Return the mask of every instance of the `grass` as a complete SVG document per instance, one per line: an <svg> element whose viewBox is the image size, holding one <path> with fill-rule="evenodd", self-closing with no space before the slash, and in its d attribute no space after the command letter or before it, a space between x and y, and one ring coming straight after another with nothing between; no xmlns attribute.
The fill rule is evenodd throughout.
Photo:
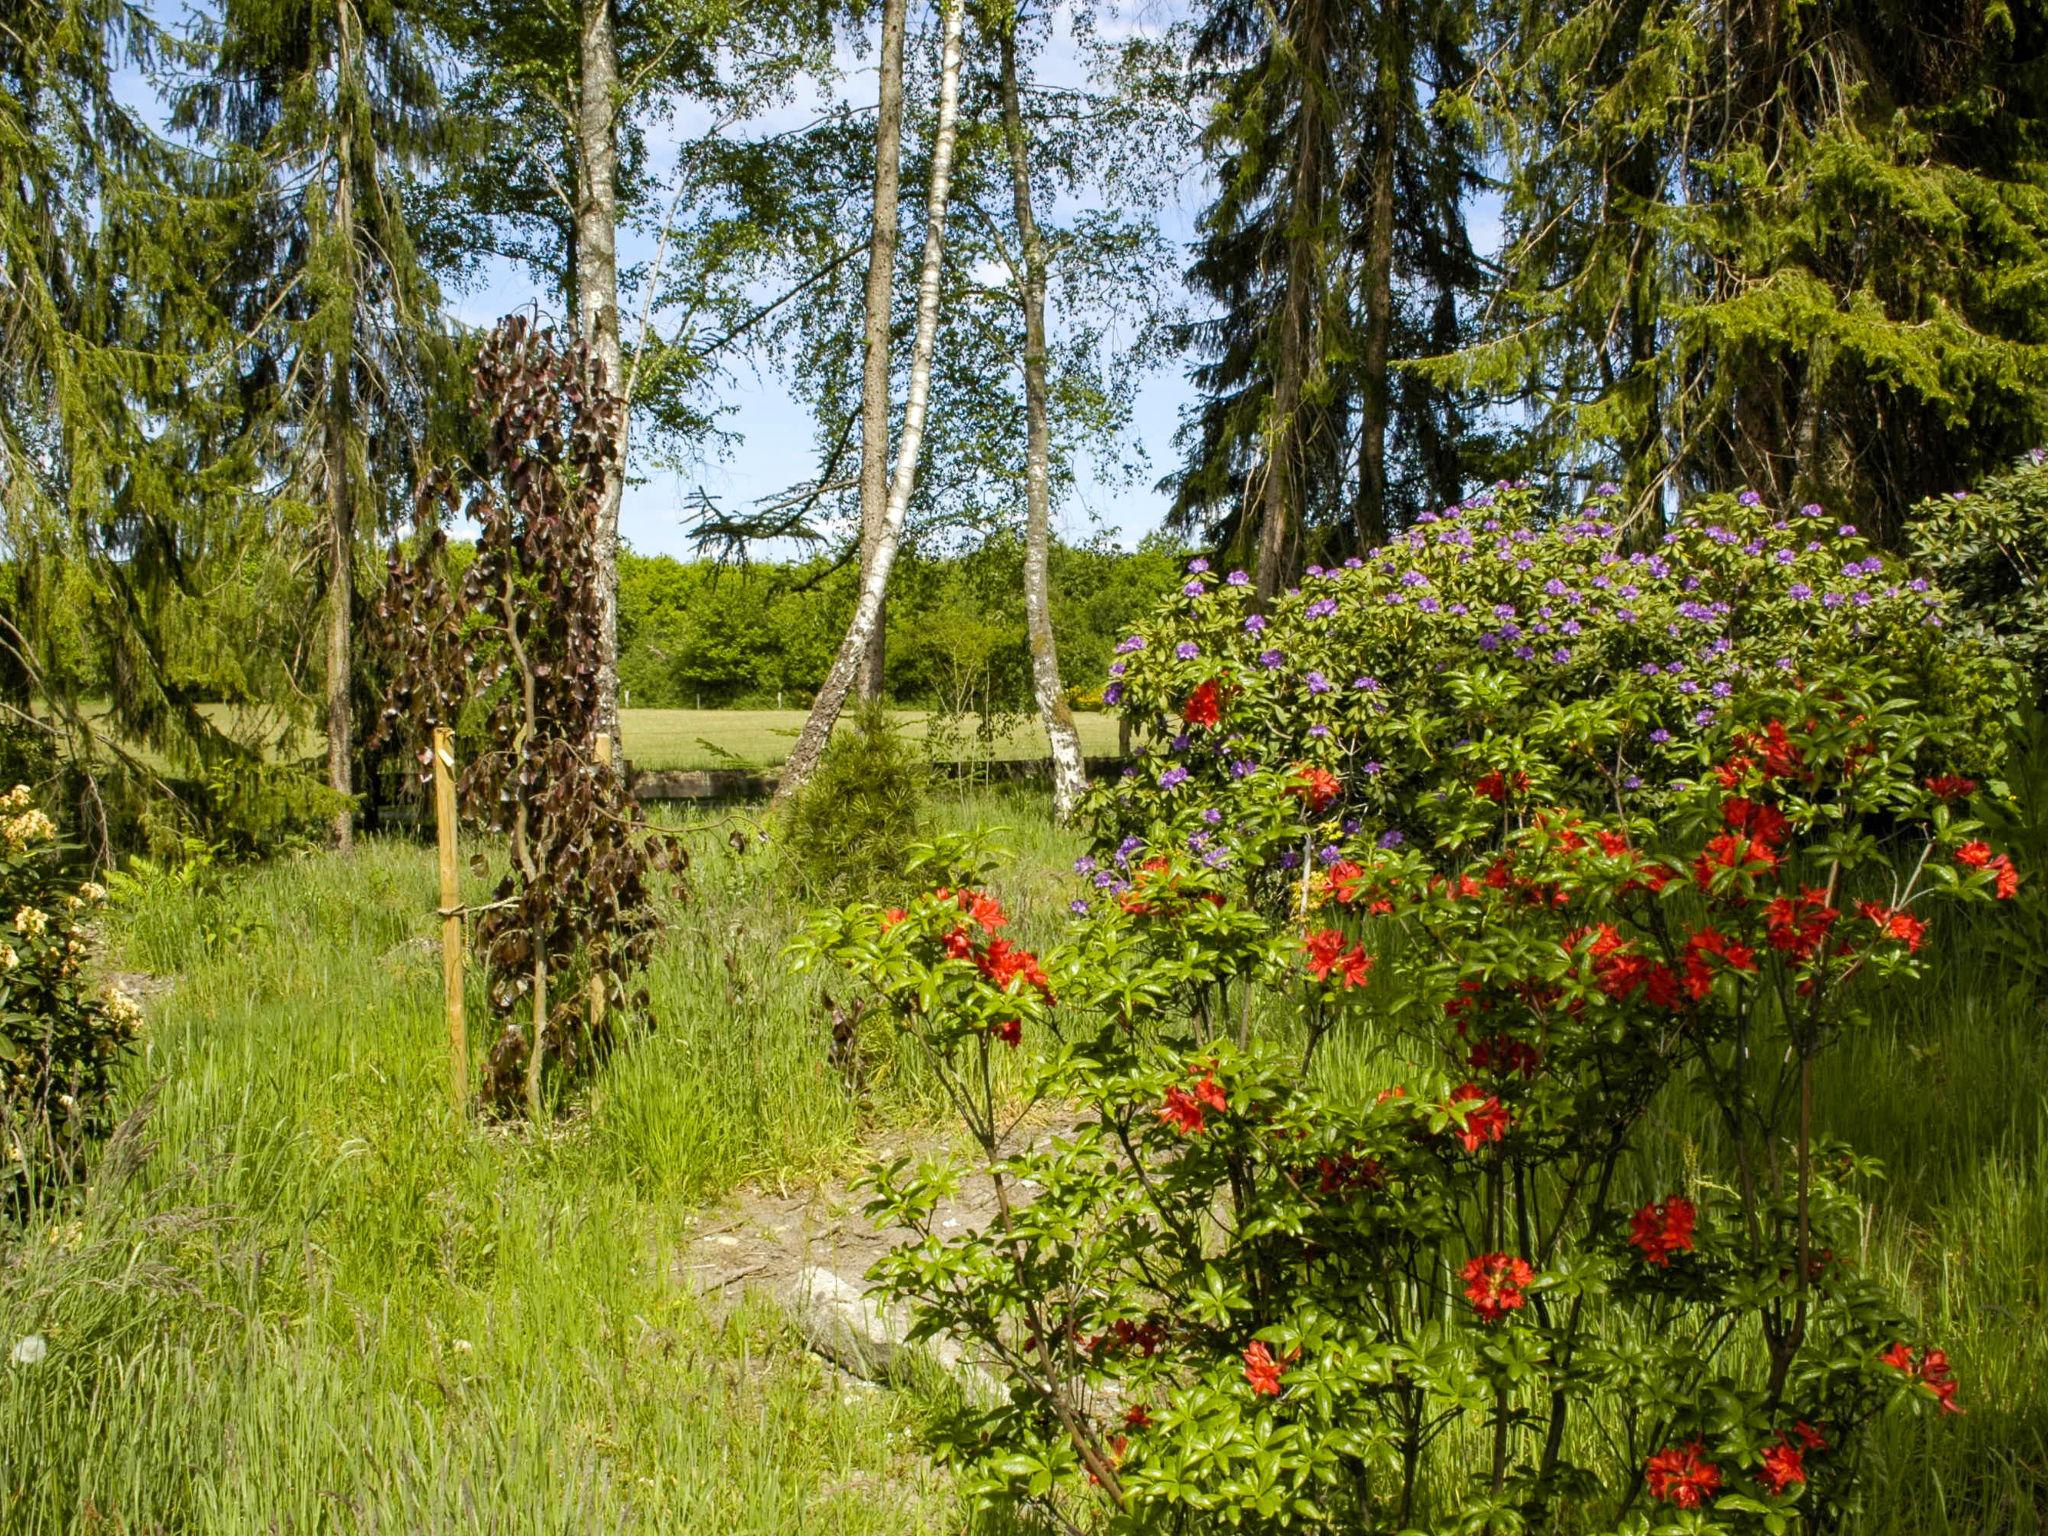
<svg viewBox="0 0 2048 1536"><path fill-rule="evenodd" d="M806 718L802 710L728 710L632 709L621 712L623 743L627 758L637 767L655 770L775 766L785 759ZM932 743L934 755L947 760L1029 760L1046 756L1045 738L1036 717L1023 717L981 743L977 716L950 722L924 710L891 711L907 738L922 747L935 729L940 734ZM1118 725L1114 715L1091 711L1075 716L1086 756L1114 755L1118 749Z"/></svg>
<svg viewBox="0 0 2048 1536"><path fill-rule="evenodd" d="M9 1532L653 1531L917 1533L958 1527L950 1486L910 1452L913 1405L828 1372L765 1310L710 1317L674 1269L694 1208L740 1179L796 1180L853 1167L864 1126L829 1062L813 990L778 958L798 916L758 854L736 857L707 835L692 892L650 977L659 1029L613 1059L565 1130L547 1138L457 1120L446 1103L431 858L413 844L371 841L346 862L322 854L267 866L211 893L156 886L122 920L123 963L181 979L157 1004L132 1094L137 1112L80 1209L34 1228L0 1268L0 1343L39 1333L49 1352L36 1366L0 1366L0 1527ZM922 1113L915 1081L884 1076L872 1117L911 1119Z"/></svg>
<svg viewBox="0 0 2048 1536"><path fill-rule="evenodd" d="M815 1362L766 1309L711 1317L673 1271L695 1211L740 1180L797 1181L851 1170L863 1148L936 1114L915 1069L886 1061L864 1116L828 1064L814 981L790 976L778 955L800 915L759 855L727 852L721 823L695 822L703 854L650 978L660 1027L614 1057L563 1131L545 1139L457 1120L445 1103L430 858L414 844L372 841L347 862L319 854L260 868L211 892L156 886L119 920L122 962L181 980L158 1002L131 1096L137 1112L79 1210L40 1224L0 1264L0 1347L33 1331L50 1342L41 1365L0 1367L0 1528L10 1532L810 1531L907 1536L962 1527L953 1487L911 1452L917 1400L853 1387ZM2038 961L1994 949L1985 926L1945 928L1929 982L1830 1056L1820 1083L1821 1122L1891 1168L1858 1260L1896 1284L1957 1365L1966 1416L1894 1415L1869 1440L1859 1536L2025 1536L2048 1529L2048 1025ZM1059 917L1073 845L1023 796L947 803L949 819L1008 822L1021 857L1001 882L1026 943L1042 943ZM1645 1156L1682 1163L1687 1128L1674 1123ZM1329 1069L1370 1074L1364 1041Z"/></svg>

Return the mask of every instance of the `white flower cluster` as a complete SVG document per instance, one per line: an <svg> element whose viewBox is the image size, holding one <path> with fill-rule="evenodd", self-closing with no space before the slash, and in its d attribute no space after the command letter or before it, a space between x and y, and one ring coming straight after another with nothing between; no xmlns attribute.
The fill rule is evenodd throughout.
<svg viewBox="0 0 2048 1536"><path fill-rule="evenodd" d="M16 785L9 793L0 796L0 846L11 852L19 852L34 843L52 840L56 837L56 826L43 811L34 805L30 791L26 785Z"/></svg>

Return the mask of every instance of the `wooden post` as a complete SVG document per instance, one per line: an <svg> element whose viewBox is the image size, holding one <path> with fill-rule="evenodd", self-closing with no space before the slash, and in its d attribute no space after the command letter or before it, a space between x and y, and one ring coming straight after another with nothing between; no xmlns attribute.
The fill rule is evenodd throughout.
<svg viewBox="0 0 2048 1536"><path fill-rule="evenodd" d="M460 904L453 733L448 727L435 728L432 750L439 863L444 983L444 1006L448 1030L451 1098L458 1115L466 1111L468 1099L468 1058L464 1012L463 918Z"/></svg>
<svg viewBox="0 0 2048 1536"><path fill-rule="evenodd" d="M603 1022L607 1001L603 978L594 970L587 983L588 1028L594 1041ZM595 762L600 771L608 770L613 760L613 737L607 732L601 732L594 741Z"/></svg>

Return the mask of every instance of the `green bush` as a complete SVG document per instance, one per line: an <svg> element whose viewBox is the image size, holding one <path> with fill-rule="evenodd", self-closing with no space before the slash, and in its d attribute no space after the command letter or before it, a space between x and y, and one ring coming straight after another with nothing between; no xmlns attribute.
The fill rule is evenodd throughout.
<svg viewBox="0 0 2048 1536"><path fill-rule="evenodd" d="M907 849L926 835L927 774L922 762L882 709L864 710L852 730L836 733L811 780L796 795L784 815L781 833L788 870L805 895L815 899L841 899L872 894L900 882L906 868Z"/></svg>
<svg viewBox="0 0 2048 1536"><path fill-rule="evenodd" d="M1957 626L1988 641L2027 673L2037 705L2048 708L2048 455L2037 449L2004 473L1981 482L1974 490L1930 498L1915 509L1910 523L1913 556L1953 594Z"/></svg>
<svg viewBox="0 0 2048 1536"><path fill-rule="evenodd" d="M116 990L90 987L83 974L88 945L81 916L106 898L102 888L67 877L60 861L55 827L22 785L0 798L0 998L0 1204L16 1215L83 1176L89 1152L112 1128L115 1071L137 1036L141 1017L134 1003Z"/></svg>

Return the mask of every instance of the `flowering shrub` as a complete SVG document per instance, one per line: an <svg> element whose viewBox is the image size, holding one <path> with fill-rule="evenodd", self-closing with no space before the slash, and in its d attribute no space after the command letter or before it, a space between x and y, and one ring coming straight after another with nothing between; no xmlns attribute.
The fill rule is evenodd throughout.
<svg viewBox="0 0 2048 1536"><path fill-rule="evenodd" d="M1956 614L1961 626L1989 641L2026 671L2035 703L2048 709L2048 454L2037 449L2004 473L1989 478L1971 490L1932 498L1915 508L1909 523L1914 558L1954 592Z"/></svg>
<svg viewBox="0 0 2048 1536"><path fill-rule="evenodd" d="M94 989L82 975L88 945L81 925L85 913L106 899L102 888L65 879L57 863L57 831L23 785L0 797L0 994L0 1203L15 1214L82 1175L89 1147L111 1129L114 1080L118 1065L137 1035L141 1020L136 1004L115 988Z"/></svg>
<svg viewBox="0 0 2048 1536"><path fill-rule="evenodd" d="M1286 774L1378 837L1465 848L1503 803L1650 814L1726 721L1738 694L1876 654L1927 714L1929 731L1974 773L1995 768L1999 733L1990 727L2011 700L2012 678L1979 644L1957 643L1941 592L1811 506L1779 515L1752 494L1706 499L1652 551L1628 551L1599 498L1563 523L1540 524L1531 491L1507 486L1423 520L1403 537L1340 569L1317 570L1264 614L1242 572L1220 577L1197 559L1180 591L1119 648L1108 693L1155 742L1149 761L1101 792L1096 815L1111 847L1193 800L1233 817L1252 780Z"/></svg>
<svg viewBox="0 0 2048 1536"><path fill-rule="evenodd" d="M1813 1125L1814 1075L1883 989L1912 985L1943 906L2007 900L2024 876L1967 815L1967 784L1942 757L1967 746L1864 668L1812 669L1739 695L1676 754L1660 819L1540 797L1559 775L1535 760L1498 762L1501 793L1468 793L1459 855L1440 863L1342 820L1358 773L1248 775L1224 817L1195 811L1127 859L1106 894L1078 900L1072 936L1041 959L1007 944L986 861L956 842L925 855L936 888L895 908L855 906L819 915L800 955L855 970L927 1053L973 1136L997 1206L986 1231L942 1230L934 1216L959 1167L901 1161L877 1173L874 1212L916 1234L872 1272L884 1291L913 1305L922 1333L960 1338L1004 1384L1000 1401L962 1408L936 1434L982 1500L1068 1530L1786 1530L1826 1528L1849 1500L1856 1437L1876 1414L1910 1405L1964 1412L1968 1386L1855 1262L1869 1163ZM1303 867L1280 911L1248 876L1302 843L1334 852ZM1030 1100L1072 1111L1071 1129L1017 1151L1003 1134ZM1670 1168L1657 1151L1689 1124L1694 1164ZM1011 1060L1026 1070L1023 1101L1001 1089Z"/></svg>

